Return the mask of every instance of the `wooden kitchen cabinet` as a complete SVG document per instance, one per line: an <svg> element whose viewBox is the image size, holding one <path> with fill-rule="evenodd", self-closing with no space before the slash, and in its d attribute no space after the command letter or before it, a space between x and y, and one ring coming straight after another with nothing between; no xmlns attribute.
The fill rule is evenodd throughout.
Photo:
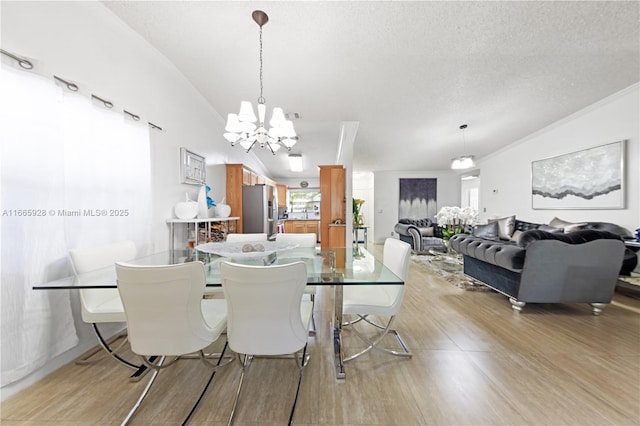
<svg viewBox="0 0 640 426"><path fill-rule="evenodd" d="M242 184L245 185L252 185L252 173L250 170L246 169L240 164L235 164L231 165L227 165L227 171L229 168L229 166L240 166L242 169Z"/></svg>
<svg viewBox="0 0 640 426"><path fill-rule="evenodd" d="M331 224L328 231L329 237L329 242L328 247L346 247L346 225ZM345 266L345 250L339 250L336 254L336 267L341 268Z"/></svg>
<svg viewBox="0 0 640 426"><path fill-rule="evenodd" d="M242 186L246 184L247 179L250 179L250 171L244 168L242 164L226 164L226 204L230 205L231 211L230 216L239 217L237 225L237 233L243 233L242 210Z"/></svg>
<svg viewBox="0 0 640 426"><path fill-rule="evenodd" d="M320 239L322 248L337 247L344 247L346 239L346 226L335 227L330 233L330 225L338 220L344 225L346 221L346 206L345 181L346 177L345 168L340 165L320 165L320 190L321 194L320 209L320 227L321 237Z"/></svg>
<svg viewBox="0 0 640 426"><path fill-rule="evenodd" d="M278 196L278 207L282 207L286 208L287 206L287 186L283 184L276 184Z"/></svg>
<svg viewBox="0 0 640 426"><path fill-rule="evenodd" d="M318 220L303 220L289 219L284 222L284 227L285 233L314 233L318 236Z"/></svg>
<svg viewBox="0 0 640 426"><path fill-rule="evenodd" d="M319 223L318 219L313 221L306 221L305 228L305 233L314 233L318 236L319 230Z"/></svg>

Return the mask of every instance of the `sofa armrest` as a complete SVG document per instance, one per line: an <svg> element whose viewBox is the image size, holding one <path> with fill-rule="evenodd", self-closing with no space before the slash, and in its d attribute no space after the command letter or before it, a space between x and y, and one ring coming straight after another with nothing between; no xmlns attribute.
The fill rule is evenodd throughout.
<svg viewBox="0 0 640 426"><path fill-rule="evenodd" d="M415 227L414 225L402 223L397 223L394 228L394 231L400 235L409 236L410 236L408 229L411 227Z"/></svg>
<svg viewBox="0 0 640 426"><path fill-rule="evenodd" d="M414 225L410 224L401 223L397 223L394 228L394 230L400 237L400 239L411 244L413 250L418 251L420 250L421 240L420 235L418 229Z"/></svg>
<svg viewBox="0 0 640 426"><path fill-rule="evenodd" d="M539 240L530 244L527 248L518 299L526 302L541 303L610 303L623 259L624 245L620 239L595 239L578 245L552 239Z"/></svg>

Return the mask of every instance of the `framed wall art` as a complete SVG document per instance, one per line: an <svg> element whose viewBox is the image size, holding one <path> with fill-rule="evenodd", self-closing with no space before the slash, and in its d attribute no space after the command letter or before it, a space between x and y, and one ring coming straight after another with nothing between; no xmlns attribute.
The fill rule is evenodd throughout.
<svg viewBox="0 0 640 426"><path fill-rule="evenodd" d="M532 209L621 209L625 207L624 178L625 148L624 140L532 162Z"/></svg>
<svg viewBox="0 0 640 426"><path fill-rule="evenodd" d="M434 220L437 210L437 178L399 178L399 195L398 218L420 219L427 218Z"/></svg>
<svg viewBox="0 0 640 426"><path fill-rule="evenodd" d="M206 178L205 158L190 151L183 147L181 149L181 175L182 183L198 185L202 185L205 184Z"/></svg>

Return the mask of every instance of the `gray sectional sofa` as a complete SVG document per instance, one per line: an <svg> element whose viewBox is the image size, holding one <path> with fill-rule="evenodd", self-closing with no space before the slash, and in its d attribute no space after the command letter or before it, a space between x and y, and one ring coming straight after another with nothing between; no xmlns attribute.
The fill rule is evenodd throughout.
<svg viewBox="0 0 640 426"><path fill-rule="evenodd" d="M593 315L599 315L607 304L611 302L618 276L625 260L625 247L622 238L627 235L624 229L616 225L599 222L576 224L564 223L571 232L565 233L563 228L515 220L512 216L492 224L476 227L473 234L458 234L450 239L450 248L462 254L464 259L464 273L507 296L514 310L521 311L527 303L590 303ZM624 265L632 270L636 265L632 264ZM504 224L510 220L514 223L510 226Z"/></svg>

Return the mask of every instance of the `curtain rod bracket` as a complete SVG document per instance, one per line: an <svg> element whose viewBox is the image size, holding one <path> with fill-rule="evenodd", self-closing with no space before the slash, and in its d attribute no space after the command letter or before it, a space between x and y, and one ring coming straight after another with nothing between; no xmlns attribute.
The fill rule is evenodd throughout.
<svg viewBox="0 0 640 426"><path fill-rule="evenodd" d="M34 68L34 64L30 61L24 58L0 48L0 53L13 59L18 63L20 67L26 70L30 70ZM53 75L54 80L65 85L68 90L74 92L79 92L79 86L75 83L66 80L55 75ZM102 98L91 93L91 98L102 102L105 107L110 109L114 107L113 102ZM140 121L140 116L132 113L123 109L123 112L131 117L135 121ZM148 122L151 127L158 130L163 131L163 128L152 123Z"/></svg>
<svg viewBox="0 0 640 426"><path fill-rule="evenodd" d="M124 113L130 116L133 120L138 121L140 120L140 116L137 115L130 112L126 110L123 110Z"/></svg>
<svg viewBox="0 0 640 426"><path fill-rule="evenodd" d="M91 97L103 103L105 107L109 108L113 108L113 106L114 106L112 102L101 98L93 94L92 93Z"/></svg>
<svg viewBox="0 0 640 426"><path fill-rule="evenodd" d="M26 59L22 58L7 51L3 49L0 49L0 53L4 54L9 57L17 61L20 66L21 67L25 69L33 69L34 67L33 63Z"/></svg>
<svg viewBox="0 0 640 426"><path fill-rule="evenodd" d="M76 92L80 89L79 88L75 83L69 82L55 75L54 74L54 79L66 85L67 89L71 91Z"/></svg>

